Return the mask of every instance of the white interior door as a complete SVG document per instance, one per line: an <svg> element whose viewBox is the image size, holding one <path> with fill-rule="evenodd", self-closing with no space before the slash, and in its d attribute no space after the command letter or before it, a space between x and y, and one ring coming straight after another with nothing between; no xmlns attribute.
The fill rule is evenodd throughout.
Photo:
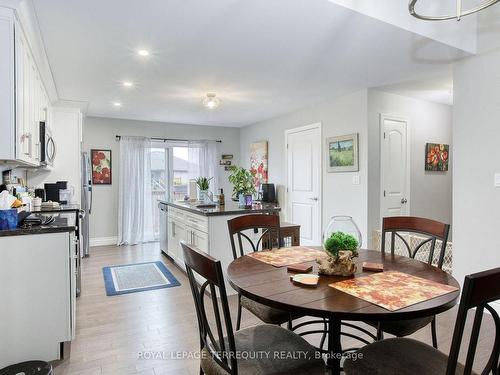
<svg viewBox="0 0 500 375"><path fill-rule="evenodd" d="M300 239L302 245L317 245L321 244L321 131L321 123L286 131L287 157L287 220L295 224L300 224Z"/></svg>
<svg viewBox="0 0 500 375"><path fill-rule="evenodd" d="M406 119L392 116L381 115L381 184L381 217L396 216L404 216L409 215L409 161L408 122Z"/></svg>

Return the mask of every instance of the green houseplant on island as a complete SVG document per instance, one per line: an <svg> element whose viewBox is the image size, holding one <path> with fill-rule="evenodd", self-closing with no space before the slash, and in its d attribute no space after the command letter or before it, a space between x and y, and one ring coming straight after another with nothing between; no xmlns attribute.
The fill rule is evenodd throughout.
<svg viewBox="0 0 500 375"><path fill-rule="evenodd" d="M235 166L231 166L229 169L231 173L228 178L229 182L233 185L233 198L239 201L240 206L245 206L245 196L252 195L255 193L255 188L253 180L253 176L251 172L242 167Z"/></svg>
<svg viewBox="0 0 500 375"><path fill-rule="evenodd" d="M196 182L198 189L198 197L199 201L203 202L207 202L211 201L210 196L209 190L210 186L210 181L214 178L201 177L196 178Z"/></svg>
<svg viewBox="0 0 500 375"><path fill-rule="evenodd" d="M354 258L358 256L358 251L361 245L361 235L358 228L350 216L334 216L330 222L324 236L324 249L328 256L322 259L318 259L319 269L319 274L342 276L350 276L354 274L357 269Z"/></svg>

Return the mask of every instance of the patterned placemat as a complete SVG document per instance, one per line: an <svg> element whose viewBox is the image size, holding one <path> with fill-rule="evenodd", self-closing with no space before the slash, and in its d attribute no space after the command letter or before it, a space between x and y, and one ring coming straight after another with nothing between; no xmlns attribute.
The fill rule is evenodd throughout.
<svg viewBox="0 0 500 375"><path fill-rule="evenodd" d="M394 311L458 290L456 287L442 284L407 274L395 271L388 271L364 277L355 278L330 284L329 286L367 301L382 307L390 311Z"/></svg>
<svg viewBox="0 0 500 375"><path fill-rule="evenodd" d="M282 267L295 264L313 261L321 257L326 257L326 252L301 246L294 246L296 247L283 248L266 251L253 252L248 254L247 255L253 258L276 267Z"/></svg>

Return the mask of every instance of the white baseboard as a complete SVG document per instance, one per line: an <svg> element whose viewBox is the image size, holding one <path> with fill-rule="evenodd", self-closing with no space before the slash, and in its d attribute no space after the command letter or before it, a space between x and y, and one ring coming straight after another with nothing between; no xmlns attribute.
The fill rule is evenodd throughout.
<svg viewBox="0 0 500 375"><path fill-rule="evenodd" d="M106 237L90 238L90 247L102 246L115 245L117 244L118 237L116 236L112 236L114 237Z"/></svg>

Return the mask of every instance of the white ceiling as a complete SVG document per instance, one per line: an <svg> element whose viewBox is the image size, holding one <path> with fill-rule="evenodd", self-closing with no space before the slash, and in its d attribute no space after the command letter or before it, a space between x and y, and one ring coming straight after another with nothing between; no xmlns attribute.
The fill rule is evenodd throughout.
<svg viewBox="0 0 500 375"><path fill-rule="evenodd" d="M389 86L404 81L420 81L435 77L439 80L449 76L451 62L464 56L463 52L353 11L325 0L105 0L34 0L34 6L60 99L88 102L88 115L181 123L234 126L242 126L299 109L309 104L367 87ZM201 105L202 96L213 90L221 99L220 108L209 111ZM141 48L149 49L152 55L146 59L135 53ZM124 88L120 83L125 80L136 82L136 88ZM112 106L115 100L124 103L119 109Z"/></svg>
<svg viewBox="0 0 500 375"><path fill-rule="evenodd" d="M378 87L376 89L404 96L412 97L418 99L449 105L453 105L453 82L452 73L451 70L448 77L445 75L432 79L420 81L407 81L386 86Z"/></svg>

